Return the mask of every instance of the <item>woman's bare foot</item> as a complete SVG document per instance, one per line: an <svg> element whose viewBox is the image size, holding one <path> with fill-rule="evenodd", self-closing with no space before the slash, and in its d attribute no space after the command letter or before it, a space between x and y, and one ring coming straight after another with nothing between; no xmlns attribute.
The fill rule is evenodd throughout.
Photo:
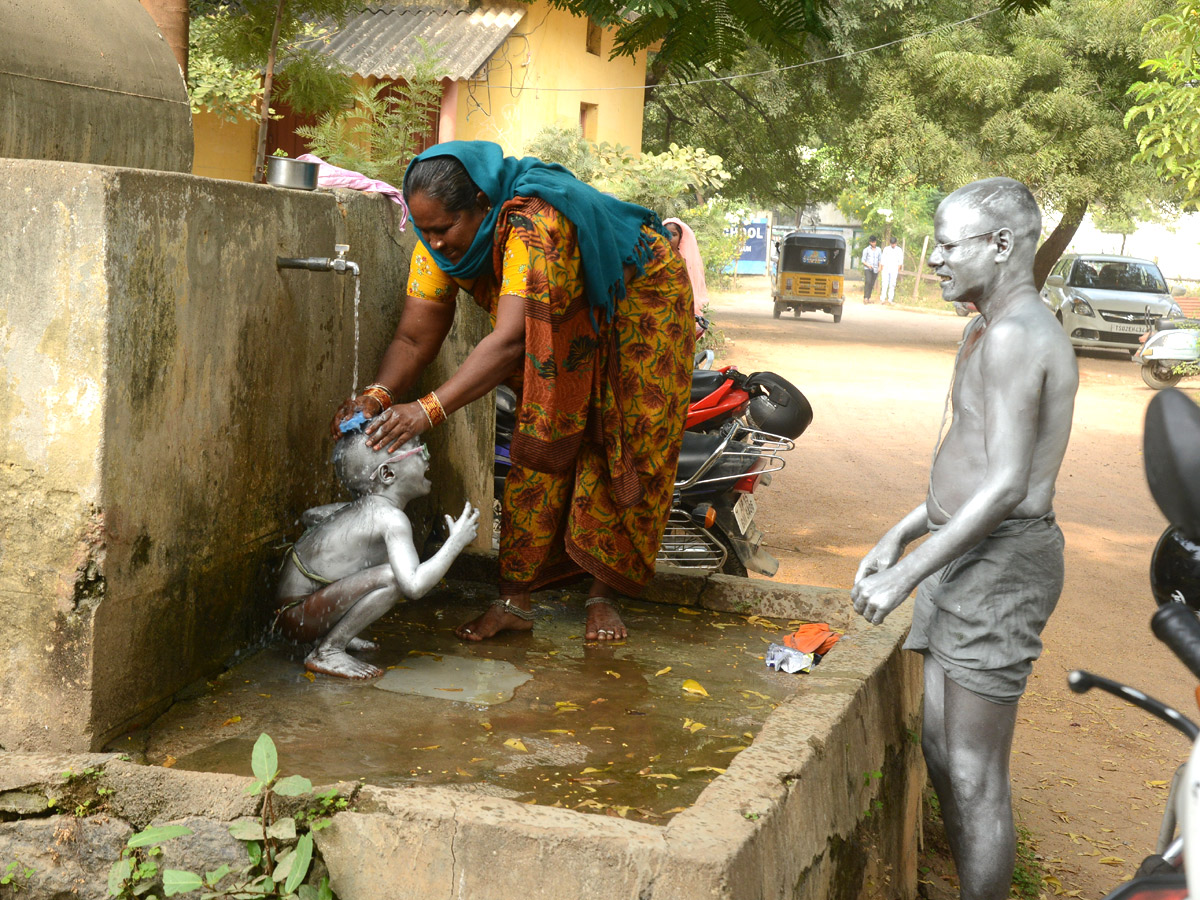
<svg viewBox="0 0 1200 900"><path fill-rule="evenodd" d="M383 674L383 670L355 658L343 651L327 647L317 647L305 660L305 667L310 671L349 679L362 680L378 677Z"/></svg>
<svg viewBox="0 0 1200 900"><path fill-rule="evenodd" d="M503 602L495 602L483 614L455 629L456 636L463 640L477 642L490 638L503 631L530 631L533 626L532 621L524 619L507 610ZM509 598L509 605L528 612L531 605L529 600L513 600Z"/></svg>
<svg viewBox="0 0 1200 900"><path fill-rule="evenodd" d="M360 652L365 651L373 651L379 649L379 644L369 640L355 637L357 638L351 638L347 645L347 650Z"/></svg>
<svg viewBox="0 0 1200 900"><path fill-rule="evenodd" d="M608 641L625 640L628 636L628 632L618 613L615 600L601 597L593 597L586 602L586 623L584 639L588 641Z"/></svg>

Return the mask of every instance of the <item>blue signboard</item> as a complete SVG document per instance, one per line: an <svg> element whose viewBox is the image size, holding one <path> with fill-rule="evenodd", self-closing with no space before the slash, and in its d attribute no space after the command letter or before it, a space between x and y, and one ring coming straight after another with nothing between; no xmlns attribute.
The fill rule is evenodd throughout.
<svg viewBox="0 0 1200 900"><path fill-rule="evenodd" d="M745 242L742 252L736 263L736 273L741 274L761 275L766 273L769 228L767 220L757 220L743 224L743 235ZM725 233L731 235L736 234L737 228L730 226ZM735 268L731 265L725 270L732 273Z"/></svg>

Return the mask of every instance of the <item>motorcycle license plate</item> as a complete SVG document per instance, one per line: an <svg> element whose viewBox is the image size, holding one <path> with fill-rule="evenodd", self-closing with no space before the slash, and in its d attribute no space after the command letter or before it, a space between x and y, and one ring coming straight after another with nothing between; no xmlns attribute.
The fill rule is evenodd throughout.
<svg viewBox="0 0 1200 900"><path fill-rule="evenodd" d="M1125 324L1109 323L1110 330L1115 333L1134 334L1142 334L1147 330L1147 326L1143 324Z"/></svg>
<svg viewBox="0 0 1200 900"><path fill-rule="evenodd" d="M744 492L735 503L732 510L736 522L740 532L745 535L755 516L757 504L752 494Z"/></svg>

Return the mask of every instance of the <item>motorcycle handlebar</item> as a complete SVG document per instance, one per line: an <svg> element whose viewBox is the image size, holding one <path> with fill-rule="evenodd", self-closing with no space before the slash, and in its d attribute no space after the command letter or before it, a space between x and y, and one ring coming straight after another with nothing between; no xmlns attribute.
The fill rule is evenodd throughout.
<svg viewBox="0 0 1200 900"><path fill-rule="evenodd" d="M1159 607L1151 618L1151 629L1158 639L1166 644L1188 668L1196 678L1200 679L1200 621L1190 607L1181 603L1171 603Z"/></svg>
<svg viewBox="0 0 1200 900"><path fill-rule="evenodd" d="M1138 690L1083 670L1076 670L1069 673L1068 682L1070 689L1076 693L1084 693L1093 688L1098 688L1115 695L1163 720L1185 734L1193 742L1200 734L1200 728L1176 710L1145 694Z"/></svg>

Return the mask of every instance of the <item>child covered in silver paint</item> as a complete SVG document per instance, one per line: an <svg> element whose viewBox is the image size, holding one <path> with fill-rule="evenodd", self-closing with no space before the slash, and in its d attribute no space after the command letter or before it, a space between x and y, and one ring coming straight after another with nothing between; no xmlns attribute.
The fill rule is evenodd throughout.
<svg viewBox="0 0 1200 900"><path fill-rule="evenodd" d="M335 447L333 461L338 478L355 500L312 508L301 517L308 529L288 552L277 590L277 625L289 640L316 644L305 660L307 670L346 678L365 679L382 675L382 670L347 653L378 648L358 635L403 599L419 599L440 581L456 557L476 536L480 512L468 503L457 520L445 516L449 537L429 560L421 563L414 545L412 526L404 510L409 500L429 494L432 486L426 475L429 463L428 448L416 437L390 453L369 448L364 432L355 430L341 437Z"/></svg>

